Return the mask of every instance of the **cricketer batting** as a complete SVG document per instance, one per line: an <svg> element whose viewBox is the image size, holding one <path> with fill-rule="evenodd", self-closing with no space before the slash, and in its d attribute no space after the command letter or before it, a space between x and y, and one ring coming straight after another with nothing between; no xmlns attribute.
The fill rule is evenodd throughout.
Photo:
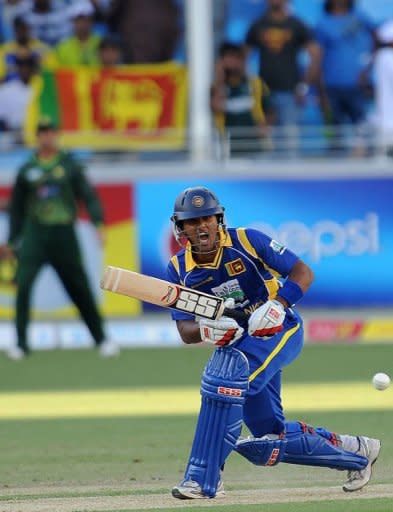
<svg viewBox="0 0 393 512"><path fill-rule="evenodd" d="M224 316L217 320L196 317L185 312L173 310L172 317L176 322L182 340L187 344L206 342L216 347L204 370L201 385L201 406L190 455L183 480L172 489L172 495L179 499L200 499L224 496L222 469L228 456L234 450L256 465L272 466L280 462L335 468L348 471L347 479L343 486L344 491L357 491L369 483L373 464L379 455L380 441L369 437L337 434L321 427L315 428L302 422L290 422L286 420L281 401L281 372L283 367L292 363L301 352L303 343L302 321L295 307L309 288L313 280L313 272L302 260L286 247L256 229L226 228L223 207L213 192L201 186L184 190L176 199L172 218L175 235L182 248L168 263L168 279L172 282L225 299L227 308L232 307L249 315L248 320L238 320ZM249 439L240 439L243 421L253 435Z"/></svg>

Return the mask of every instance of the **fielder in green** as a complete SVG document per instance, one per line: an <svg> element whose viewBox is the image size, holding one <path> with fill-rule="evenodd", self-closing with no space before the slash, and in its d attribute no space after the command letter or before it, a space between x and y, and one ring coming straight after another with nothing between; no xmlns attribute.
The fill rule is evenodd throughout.
<svg viewBox="0 0 393 512"><path fill-rule="evenodd" d="M31 290L38 273L44 264L49 264L54 268L70 298L77 307L93 338L102 356L112 356L118 353L118 346L104 338L103 322L94 299L82 261L80 249L76 236L75 227L79 202L84 203L92 221L97 228L97 234L102 240L103 211L97 195L85 177L82 166L70 154L59 149L57 145L57 129L50 120L42 120L37 127L37 150L19 170L12 192L9 206L10 226L8 244L16 253L18 262L16 276L16 318L17 346L11 347L6 353L11 359L18 360L24 358L30 351L27 338L27 328L30 316Z"/></svg>

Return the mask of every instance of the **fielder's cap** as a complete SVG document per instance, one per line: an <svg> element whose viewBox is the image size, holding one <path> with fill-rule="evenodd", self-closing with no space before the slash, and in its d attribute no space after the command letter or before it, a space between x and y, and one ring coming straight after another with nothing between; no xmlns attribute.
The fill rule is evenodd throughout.
<svg viewBox="0 0 393 512"><path fill-rule="evenodd" d="M37 130L36 128L37 133L44 131L51 130L56 130L57 128L56 124L53 121L50 117L42 117L39 121L37 125Z"/></svg>
<svg viewBox="0 0 393 512"><path fill-rule="evenodd" d="M389 20L380 26L377 31L377 37L380 42L386 44L393 43L393 20Z"/></svg>
<svg viewBox="0 0 393 512"><path fill-rule="evenodd" d="M94 12L94 9L90 1L86 0L83 0L70 7L70 17L72 18L83 17L89 17L93 16Z"/></svg>

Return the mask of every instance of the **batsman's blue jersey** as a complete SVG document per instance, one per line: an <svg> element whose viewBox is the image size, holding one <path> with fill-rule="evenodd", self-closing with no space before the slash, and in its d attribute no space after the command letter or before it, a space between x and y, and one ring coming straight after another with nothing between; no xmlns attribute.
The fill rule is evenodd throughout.
<svg viewBox="0 0 393 512"><path fill-rule="evenodd" d="M235 229L227 229L227 235L221 233L223 246L219 250L213 263L205 264L197 264L194 260L190 250L183 249L172 258L168 266L168 279L173 282L226 299L232 297L235 301L235 308L249 314L266 301L275 297L280 285L279 277L286 278L294 265L298 261L298 257L292 252L260 231L252 229L239 228ZM173 311L171 316L175 320L193 319L193 316L183 312Z"/></svg>
<svg viewBox="0 0 393 512"><path fill-rule="evenodd" d="M287 277L299 258L288 249L258 230L243 228L229 228L226 234L221 233L221 246L213 262L208 264L196 264L189 249L183 249L173 256L168 265L168 279L173 282L226 299L234 298L236 308L250 315L256 309L268 300L275 297L281 285L281 280ZM303 331L301 319L293 309L287 309L283 330L266 341L247 335L247 322L243 323L244 334L233 346L242 351L248 359L250 373L248 397L244 411L246 423L255 435L282 431L284 427L284 416L282 410L280 393L281 381L281 369L295 359L301 350L303 342ZM194 316L183 312L172 310L173 320L195 320Z"/></svg>

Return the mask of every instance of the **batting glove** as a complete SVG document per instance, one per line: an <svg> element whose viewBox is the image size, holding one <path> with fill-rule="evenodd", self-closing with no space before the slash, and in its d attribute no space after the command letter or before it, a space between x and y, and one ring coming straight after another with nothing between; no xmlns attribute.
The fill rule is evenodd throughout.
<svg viewBox="0 0 393 512"><path fill-rule="evenodd" d="M262 338L268 338L283 330L283 324L285 317L285 309L281 302L274 300L269 300L253 312L250 317L248 323L248 331L249 335Z"/></svg>
<svg viewBox="0 0 393 512"><path fill-rule="evenodd" d="M244 329L233 319L224 316L217 320L201 319L199 322L200 332L202 341L218 346L224 346L231 345L241 337L244 331Z"/></svg>

